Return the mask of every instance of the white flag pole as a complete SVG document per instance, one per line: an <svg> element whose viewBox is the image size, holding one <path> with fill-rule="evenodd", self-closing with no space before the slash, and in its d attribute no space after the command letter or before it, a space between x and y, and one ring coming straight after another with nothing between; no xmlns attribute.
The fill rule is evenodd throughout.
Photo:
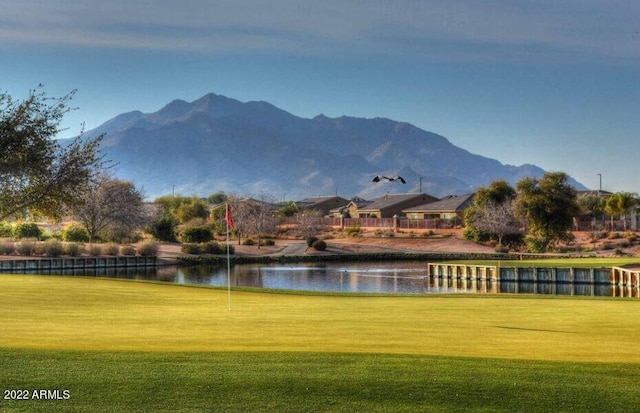
<svg viewBox="0 0 640 413"><path fill-rule="evenodd" d="M227 273L228 295L228 311L231 312L231 288L230 265L230 245L229 247L230 239L230 229L228 213L229 215L229 209L228 204L226 207L225 218L227 230L226 236L227 236L226 243L227 241Z"/></svg>

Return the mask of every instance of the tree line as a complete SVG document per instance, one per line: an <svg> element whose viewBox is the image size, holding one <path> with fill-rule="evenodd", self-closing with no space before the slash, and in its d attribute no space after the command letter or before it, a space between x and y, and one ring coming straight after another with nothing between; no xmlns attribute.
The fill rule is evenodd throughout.
<svg viewBox="0 0 640 413"><path fill-rule="evenodd" d="M293 202L275 211L270 197L265 194L250 202L218 192L205 199L172 195L156 198L151 207L145 203L143 193L133 183L115 178L112 173L114 165L100 153L103 136L85 137L82 130L70 143L62 145L55 137L61 132L62 118L73 109L70 104L75 91L61 97L48 97L40 87L30 91L26 99L16 100L6 93L0 93L0 149L3 155L0 159L0 221L45 217L55 221L70 218L75 222L76 228L67 228L67 233L84 237L89 242L100 240L126 240L142 229L161 241L207 242L216 233L224 233L224 208L209 209L210 205L231 204L236 224L234 231L238 239L254 236L260 246L263 236L276 232L280 216L298 215L297 236L312 237L319 229L311 211L299 212ZM502 179L478 190L473 204L465 213L465 237L480 242L494 241L502 248L526 246L530 251L545 251L572 240L573 219L579 215L598 217L605 215L623 216L635 205L637 194L623 192L605 198L591 195L580 197L568 183L568 176L561 172L550 172L539 178L524 178L513 187Z"/></svg>

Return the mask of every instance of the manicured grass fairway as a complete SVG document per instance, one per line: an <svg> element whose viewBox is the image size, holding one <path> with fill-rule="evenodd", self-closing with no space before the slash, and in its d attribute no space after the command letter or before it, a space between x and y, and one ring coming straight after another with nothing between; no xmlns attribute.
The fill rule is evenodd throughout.
<svg viewBox="0 0 640 413"><path fill-rule="evenodd" d="M232 291L232 311L228 311L226 290L137 282L77 278L6 275L0 277L0 389L69 389L69 400L0 401L0 411L465 411L630 411L640 404L640 303L637 299L528 296L365 296L295 295Z"/></svg>

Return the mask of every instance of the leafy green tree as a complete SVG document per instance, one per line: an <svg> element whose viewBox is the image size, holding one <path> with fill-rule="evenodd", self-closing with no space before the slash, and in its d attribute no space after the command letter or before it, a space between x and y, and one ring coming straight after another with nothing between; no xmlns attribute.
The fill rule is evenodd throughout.
<svg viewBox="0 0 640 413"><path fill-rule="evenodd" d="M575 189L568 184L568 176L562 172L548 172L541 179L531 178L525 178L518 182L516 186L517 195L515 205L517 213L526 225L529 236L527 240L529 248L537 252L544 251L560 242L568 242L574 240L571 231L574 218L580 211L577 201L577 194Z"/></svg>
<svg viewBox="0 0 640 413"><path fill-rule="evenodd" d="M221 204L225 202L228 198L228 197L224 192L220 191L208 196L207 198L207 202L213 205Z"/></svg>
<svg viewBox="0 0 640 413"><path fill-rule="evenodd" d="M53 218L60 218L64 216L67 207L77 205L83 201L82 194L89 184L94 171L103 167L103 160L99 153L99 149L102 136L92 139L76 138L68 145L62 145L56 138L61 131L60 124L65 114L72 110L69 105L74 91L61 98L49 98L43 92L32 90L26 100L15 100L6 93L0 93L0 185L0 219L21 215L27 211L31 214L39 214Z"/></svg>
<svg viewBox="0 0 640 413"><path fill-rule="evenodd" d="M175 234L176 225L175 221L171 215L165 215L148 225L147 231L157 240L160 241L172 242L176 241L176 232Z"/></svg>
<svg viewBox="0 0 640 413"><path fill-rule="evenodd" d="M606 212L611 215L612 225L613 230L613 215L619 215L623 222L624 230L627 231L626 215L630 209L637 205L637 194L628 192L617 192L609 197L606 202L605 209Z"/></svg>
<svg viewBox="0 0 640 413"><path fill-rule="evenodd" d="M189 199L189 201L181 203L173 214L177 221L181 223L186 223L192 220L197 219L201 219L205 220L209 218L210 213L206 202L198 198L194 197Z"/></svg>

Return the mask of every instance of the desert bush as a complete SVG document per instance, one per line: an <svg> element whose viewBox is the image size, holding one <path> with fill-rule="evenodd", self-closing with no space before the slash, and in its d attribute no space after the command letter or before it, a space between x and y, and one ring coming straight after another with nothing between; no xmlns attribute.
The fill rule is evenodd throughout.
<svg viewBox="0 0 640 413"><path fill-rule="evenodd" d="M310 236L306 238L306 243L307 247L313 247L313 245L316 241L320 240L316 237L314 236Z"/></svg>
<svg viewBox="0 0 640 413"><path fill-rule="evenodd" d="M102 255L113 256L117 256L119 253L119 245L115 243L106 243L108 244L103 244L101 248L102 252Z"/></svg>
<svg viewBox="0 0 640 413"><path fill-rule="evenodd" d="M182 233L181 238L182 242L189 243L203 243L208 242L213 240L213 233L208 227L204 226L194 226L185 229Z"/></svg>
<svg viewBox="0 0 640 413"><path fill-rule="evenodd" d="M88 252L89 255L94 256L100 256L102 253L102 248L100 244L90 244L87 252Z"/></svg>
<svg viewBox="0 0 640 413"><path fill-rule="evenodd" d="M358 223L348 227L344 230L346 235L349 237L357 237L361 235L362 231L361 227Z"/></svg>
<svg viewBox="0 0 640 413"><path fill-rule="evenodd" d="M272 239L266 239L262 241L261 244L265 246L271 246L275 245L275 241Z"/></svg>
<svg viewBox="0 0 640 413"><path fill-rule="evenodd" d="M46 256L53 257L57 257L64 254L64 248L63 244L59 240L51 238L47 240L43 243L43 251Z"/></svg>
<svg viewBox="0 0 640 413"><path fill-rule="evenodd" d="M610 232L607 237L607 239L613 240L611 239L617 239L621 237L620 233L616 232Z"/></svg>
<svg viewBox="0 0 640 413"><path fill-rule="evenodd" d="M127 256L135 256L135 247L131 245L124 245L120 247L120 255Z"/></svg>
<svg viewBox="0 0 640 413"><path fill-rule="evenodd" d="M10 255L14 253L15 251L15 245L13 240L8 238L5 238L0 240L0 255Z"/></svg>
<svg viewBox="0 0 640 413"><path fill-rule="evenodd" d="M495 247L495 251L498 253L508 253L509 251L509 250L508 246L502 245L498 245Z"/></svg>
<svg viewBox="0 0 640 413"><path fill-rule="evenodd" d="M35 252L37 242L35 240L31 239L23 239L16 244L16 252L20 255L26 256L30 256L34 254Z"/></svg>
<svg viewBox="0 0 640 413"><path fill-rule="evenodd" d="M187 254L200 254L202 251L201 245L196 243L183 243L181 246L181 252Z"/></svg>
<svg viewBox="0 0 640 413"><path fill-rule="evenodd" d="M327 245L325 241L323 240L316 240L312 245L313 248L318 251L325 251L327 247Z"/></svg>
<svg viewBox="0 0 640 413"><path fill-rule="evenodd" d="M156 240L161 241L172 242L176 241L176 236L175 232L176 222L171 216L167 215L148 225L147 230Z"/></svg>
<svg viewBox="0 0 640 413"><path fill-rule="evenodd" d="M15 239L20 239L31 238L38 239L41 235L41 230L36 223L28 222L21 222L14 225L13 231L13 235Z"/></svg>
<svg viewBox="0 0 640 413"><path fill-rule="evenodd" d="M63 244L64 248L64 254L66 255L73 256L73 257L81 255L83 251L83 247L79 244L75 242L67 242Z"/></svg>
<svg viewBox="0 0 640 413"><path fill-rule="evenodd" d="M255 241L251 238L246 238L242 243L242 244L247 246L251 246L255 245Z"/></svg>
<svg viewBox="0 0 640 413"><path fill-rule="evenodd" d="M158 255L159 247L158 243L153 241L143 241L143 242L139 244L137 251L138 255L141 256L156 256Z"/></svg>
<svg viewBox="0 0 640 413"><path fill-rule="evenodd" d="M89 235L85 228L78 224L74 223L64 228L61 232L61 237L63 241L72 242L89 242Z"/></svg>
<svg viewBox="0 0 640 413"><path fill-rule="evenodd" d="M603 244L601 246L601 250L610 250L614 248L614 245L612 243L608 242L603 242Z"/></svg>
<svg viewBox="0 0 640 413"><path fill-rule="evenodd" d="M214 241L210 241L202 245L202 251L203 253L212 254L222 254L226 253L226 245L222 245ZM229 244L229 252L232 253L233 251L233 246Z"/></svg>

